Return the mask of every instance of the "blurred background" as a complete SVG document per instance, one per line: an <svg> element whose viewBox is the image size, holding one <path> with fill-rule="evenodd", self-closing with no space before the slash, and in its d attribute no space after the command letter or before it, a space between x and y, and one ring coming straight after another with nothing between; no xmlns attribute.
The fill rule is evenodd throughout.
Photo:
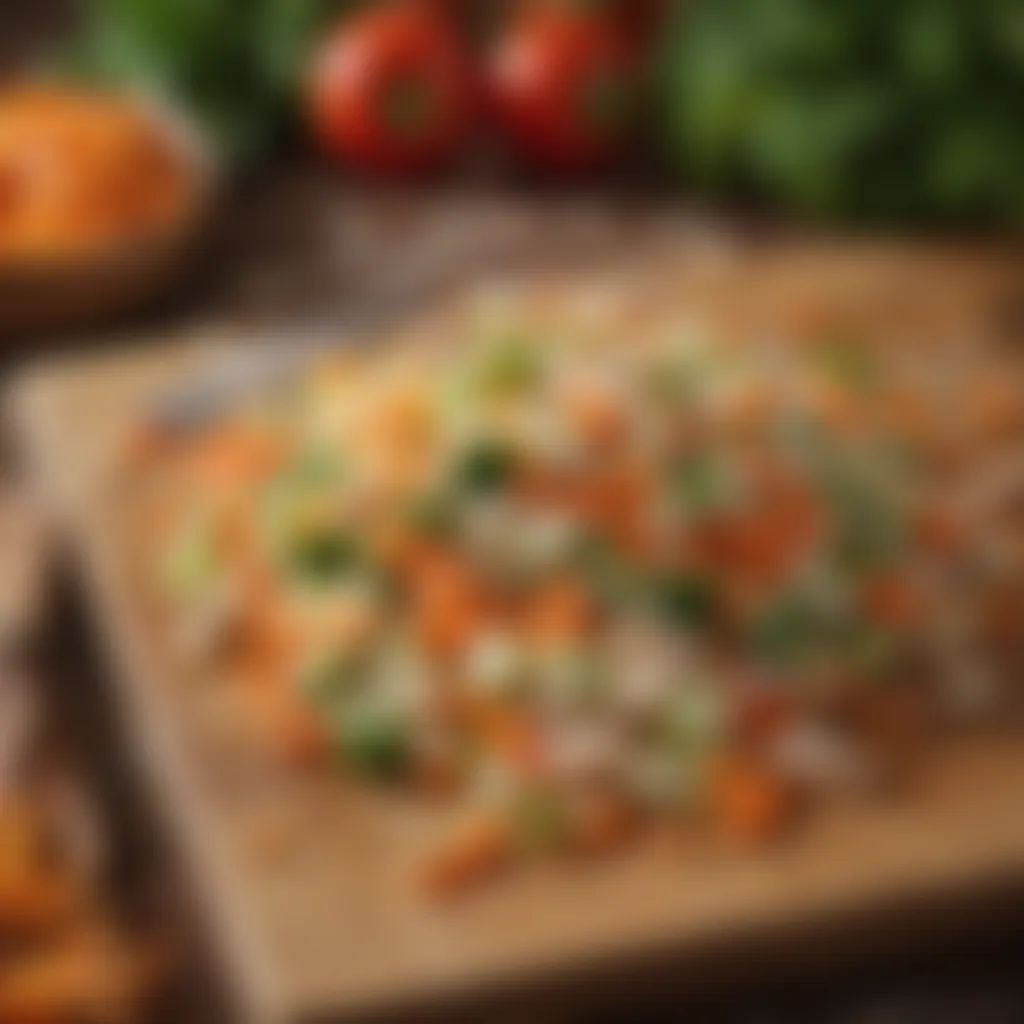
<svg viewBox="0 0 1024 1024"><path fill-rule="evenodd" d="M0 357L7 382L40 358L230 330L260 341L339 330L367 315L410 313L437 292L507 267L584 264L597 253L625 254L642 229L711 261L811 240L842 246L885 241L995 270L974 310L979 330L1024 343L1024 5L1018 0L675 0L0 0ZM37 499L22 483L15 444L4 436L0 508L0 1024L77 1021L218 1022L231 1019L218 964L176 849L125 753L126 724L113 698L84 603ZM1024 915L1002 898L964 909L955 929L937 929L931 942L899 937L870 955L829 955L743 974L743 984L679 983L672 963L617 985L598 1008L577 993L570 1007L541 991L518 991L469 1019L590 1020L676 1019L776 1022L1009 1024L1024 1019Z"/></svg>

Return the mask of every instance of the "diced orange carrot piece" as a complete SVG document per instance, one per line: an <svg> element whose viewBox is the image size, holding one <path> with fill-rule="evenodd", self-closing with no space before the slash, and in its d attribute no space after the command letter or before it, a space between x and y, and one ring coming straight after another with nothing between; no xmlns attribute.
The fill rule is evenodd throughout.
<svg viewBox="0 0 1024 1024"><path fill-rule="evenodd" d="M451 560L442 560L424 567L415 585L414 601L417 630L422 642L433 652L440 655L452 654L467 643L475 632L481 628L488 614L488 603L482 589L470 573Z"/></svg>
<svg viewBox="0 0 1024 1024"><path fill-rule="evenodd" d="M977 383L971 393L969 401L971 413L980 430L990 437L1005 434L1024 421L1024 402L1018 382L1012 377L990 377Z"/></svg>
<svg viewBox="0 0 1024 1024"><path fill-rule="evenodd" d="M761 689L739 694L733 699L735 725L741 738L748 743L759 744L769 741L793 720L795 710L792 698L772 690Z"/></svg>
<svg viewBox="0 0 1024 1024"><path fill-rule="evenodd" d="M594 797L581 803L573 818L573 839L575 847L587 854L600 854L618 846L632 835L635 822L634 816L625 803L611 796Z"/></svg>
<svg viewBox="0 0 1024 1024"><path fill-rule="evenodd" d="M251 431L225 429L206 438L195 446L188 460L193 469L201 478L214 482L241 483L255 482L267 476L280 466L285 454L281 441L267 433Z"/></svg>
<svg viewBox="0 0 1024 1024"><path fill-rule="evenodd" d="M494 702L476 707L475 724L485 740L509 766L528 776L537 776L543 769L543 753L539 735L533 721L525 714L506 705Z"/></svg>
<svg viewBox="0 0 1024 1024"><path fill-rule="evenodd" d="M876 575L867 581L864 587L863 597L868 613L881 624L895 628L906 628L919 622L924 611L924 603L921 591L914 581L904 574L889 572Z"/></svg>
<svg viewBox="0 0 1024 1024"><path fill-rule="evenodd" d="M760 843L772 838L779 830L789 816L793 806L792 791L784 782L765 768L738 756L722 758L711 770L711 788L713 807L723 830L729 835L745 843Z"/></svg>
<svg viewBox="0 0 1024 1024"><path fill-rule="evenodd" d="M437 897L451 896L493 874L507 862L512 852L512 835L507 823L494 816L480 814L463 822L440 848L434 851L423 863L419 880L427 894Z"/></svg>
<svg viewBox="0 0 1024 1024"><path fill-rule="evenodd" d="M613 394L597 388L579 388L569 394L567 400L568 412L575 427L586 442L598 448L613 446L624 438L627 422L622 402Z"/></svg>
<svg viewBox="0 0 1024 1024"><path fill-rule="evenodd" d="M570 579L560 579L548 585L531 598L526 610L526 630L532 637L542 642L559 642L577 640L587 634L594 620L594 608L587 591L578 583Z"/></svg>
<svg viewBox="0 0 1024 1024"><path fill-rule="evenodd" d="M327 752L328 738L324 725L286 685L284 677L263 672L243 677L246 699L252 711L255 726L266 739L269 747L289 763L297 765L313 764L323 759Z"/></svg>
<svg viewBox="0 0 1024 1024"><path fill-rule="evenodd" d="M965 540L964 525L951 511L938 506L933 505L921 509L915 518L914 525L914 532L920 543L926 547L929 551L938 555L947 555L955 553L961 549Z"/></svg>
<svg viewBox="0 0 1024 1024"><path fill-rule="evenodd" d="M379 441L385 445L403 448L418 448L428 441L433 423L427 395L421 383L414 381L405 381L389 390L379 397L366 424L372 441Z"/></svg>

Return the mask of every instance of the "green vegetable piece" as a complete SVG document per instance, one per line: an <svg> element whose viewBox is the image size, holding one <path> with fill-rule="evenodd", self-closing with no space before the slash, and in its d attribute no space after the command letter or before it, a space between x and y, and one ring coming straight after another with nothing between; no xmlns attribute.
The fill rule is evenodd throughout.
<svg viewBox="0 0 1024 1024"><path fill-rule="evenodd" d="M183 599L196 598L208 590L219 578L221 565L217 549L215 532L210 521L204 518L189 523L175 539L167 551L160 569L160 574L164 584L171 595Z"/></svg>
<svg viewBox="0 0 1024 1024"><path fill-rule="evenodd" d="M710 578L702 574L680 572L667 574L656 580L653 587L653 597L656 608L667 621L677 626L704 627L712 624L717 620L719 609L718 596Z"/></svg>
<svg viewBox="0 0 1024 1024"><path fill-rule="evenodd" d="M655 400L668 404L688 404L698 393L700 374L696 360L692 357L686 358L679 354L668 354L663 356L650 364L644 374L644 383L648 392Z"/></svg>
<svg viewBox="0 0 1024 1024"><path fill-rule="evenodd" d="M407 723L396 713L383 707L357 706L346 709L339 728L340 753L346 762L360 772L376 778L389 779L401 775L408 766L410 755L410 739Z"/></svg>
<svg viewBox="0 0 1024 1024"><path fill-rule="evenodd" d="M427 537L440 538L450 536L456 524L455 509L450 496L431 494L421 496L410 503L406 511L406 520L409 527L417 533Z"/></svg>
<svg viewBox="0 0 1024 1024"><path fill-rule="evenodd" d="M784 594L771 604L754 620L751 630L751 641L754 651L769 662L790 667L804 660L822 641L824 634L824 624L816 608L801 594Z"/></svg>
<svg viewBox="0 0 1024 1024"><path fill-rule="evenodd" d="M721 457L709 452L695 452L683 459L673 468L670 479L673 494L686 510L698 514L708 514L729 506L735 502L737 494L737 481Z"/></svg>
<svg viewBox="0 0 1024 1024"><path fill-rule="evenodd" d="M704 688L688 688L683 691L674 706L669 709L664 725L667 738L670 744L684 753L692 753L712 746L721 736L726 726L726 716L722 701L712 687Z"/></svg>
<svg viewBox="0 0 1024 1024"><path fill-rule="evenodd" d="M336 582L359 568L362 563L358 549L351 537L344 533L335 531L313 531L306 533L301 533L290 541L287 554L288 564L293 574L303 582L315 585L326 585Z"/></svg>
<svg viewBox="0 0 1024 1024"><path fill-rule="evenodd" d="M528 851L542 852L550 850L563 843L568 834L570 822L567 808L556 794L542 792L529 792L519 799L514 809L514 819L516 832L521 843Z"/></svg>
<svg viewBox="0 0 1024 1024"><path fill-rule="evenodd" d="M866 346L849 339L831 339L819 343L813 351L819 366L838 383L854 391L865 393L870 391L879 383L879 367Z"/></svg>
<svg viewBox="0 0 1024 1024"><path fill-rule="evenodd" d="M456 482L460 490L474 494L492 493L502 489L509 482L515 471L517 462L515 454L509 446L499 440L481 440L471 447L463 456L456 468L455 475Z"/></svg>
<svg viewBox="0 0 1024 1024"><path fill-rule="evenodd" d="M541 660L538 669L541 684L551 700L558 705L574 708L590 708L601 704L608 692L609 680L605 665L598 654L592 651L572 648L547 652Z"/></svg>
<svg viewBox="0 0 1024 1024"><path fill-rule="evenodd" d="M846 624L837 639L837 645L843 657L858 671L872 679L885 678L899 663L904 649L899 637L889 631L868 622L860 621Z"/></svg>
<svg viewBox="0 0 1024 1024"><path fill-rule="evenodd" d="M505 396L521 393L537 385L543 376L543 360L537 344L519 340L514 335L489 346L482 355L474 373L474 382L486 395Z"/></svg>
<svg viewBox="0 0 1024 1024"><path fill-rule="evenodd" d="M366 667L365 660L360 653L346 650L330 650L308 661L299 671L297 682L301 693L314 707L329 707L348 692L360 679Z"/></svg>

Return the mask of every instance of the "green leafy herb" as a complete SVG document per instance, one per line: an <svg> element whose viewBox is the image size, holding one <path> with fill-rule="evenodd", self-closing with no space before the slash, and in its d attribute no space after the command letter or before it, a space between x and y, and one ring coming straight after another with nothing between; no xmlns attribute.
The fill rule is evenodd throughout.
<svg viewBox="0 0 1024 1024"><path fill-rule="evenodd" d="M706 626L716 619L718 611L718 598L710 578L702 574L677 572L664 575L654 582L654 600L657 608L664 617L673 624L683 626Z"/></svg>
<svg viewBox="0 0 1024 1024"><path fill-rule="evenodd" d="M770 663L791 667L801 662L811 653L820 647L826 628L822 615L812 602L801 594L785 594L767 606L753 621L750 632L750 639L753 650Z"/></svg>
<svg viewBox="0 0 1024 1024"><path fill-rule="evenodd" d="M535 386L541 380L544 369L542 355L538 345L509 335L487 345L474 368L473 379L476 386L487 395L500 396L517 394Z"/></svg>
<svg viewBox="0 0 1024 1024"><path fill-rule="evenodd" d="M199 517L184 528L169 547L160 567L162 580L167 589L173 596L185 599L194 598L205 592L219 578L221 565L216 542L216 533L210 520L205 517Z"/></svg>
<svg viewBox="0 0 1024 1024"><path fill-rule="evenodd" d="M332 649L321 653L302 666L299 672L297 681L300 692L314 707L328 707L344 695L363 675L366 669L364 652Z"/></svg>
<svg viewBox="0 0 1024 1024"><path fill-rule="evenodd" d="M820 367L841 385L858 392L867 392L873 389L879 380L879 366L865 346L850 339L841 338L823 341L814 346L813 353Z"/></svg>
<svg viewBox="0 0 1024 1024"><path fill-rule="evenodd" d="M402 773L408 765L410 753L410 739L407 723L396 713L384 707L368 706L347 708L341 720L338 738L341 755L345 761L361 772L377 778L392 778Z"/></svg>
<svg viewBox="0 0 1024 1024"><path fill-rule="evenodd" d="M287 553L288 565L294 575L304 582L316 585L330 584L337 581L359 568L362 563L359 550L350 536L340 531L328 530L315 530L298 533L289 543Z"/></svg>
<svg viewBox="0 0 1024 1024"><path fill-rule="evenodd" d="M517 459L513 450L506 444L497 440L480 440L464 453L456 468L455 477L457 485L462 491L474 494L492 493L503 488L510 480L516 468Z"/></svg>
<svg viewBox="0 0 1024 1024"><path fill-rule="evenodd" d="M567 808L557 795L547 792L531 792L524 795L517 803L514 816L517 833L521 842L528 850L542 852L557 846L566 838L570 824Z"/></svg>
<svg viewBox="0 0 1024 1024"><path fill-rule="evenodd" d="M736 499L737 481L726 462L713 452L702 451L692 453L677 463L671 472L670 481L673 495L684 509L695 514L706 514L729 506Z"/></svg>
<svg viewBox="0 0 1024 1024"><path fill-rule="evenodd" d="M815 217L908 222L985 222L1020 229L1024 224L1024 137L1020 130L1020 98L1024 93L1024 12L1018 0L902 0L899 4L869 0L694 0L677 4L678 14L667 29L654 76L663 146L683 177L713 192L764 196L791 210Z"/></svg>
<svg viewBox="0 0 1024 1024"><path fill-rule="evenodd" d="M455 509L450 497L436 494L426 494L412 501L406 511L406 521L409 527L420 535L437 538L448 536L455 526Z"/></svg>

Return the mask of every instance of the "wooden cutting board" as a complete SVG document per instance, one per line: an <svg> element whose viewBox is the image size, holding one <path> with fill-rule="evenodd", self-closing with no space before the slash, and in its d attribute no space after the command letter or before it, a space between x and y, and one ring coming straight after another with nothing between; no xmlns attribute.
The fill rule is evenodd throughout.
<svg viewBox="0 0 1024 1024"><path fill-rule="evenodd" d="M836 935L874 942L885 928L918 920L916 911L956 905L976 891L1016 891L1024 882L1024 742L1019 731L952 738L931 751L907 793L885 801L847 799L825 808L776 847L756 854L721 847L705 836L655 836L610 862L532 866L452 906L436 907L418 898L409 880L412 857L423 834L423 812L397 796L351 789L333 776L285 777L256 756L237 715L214 684L173 669L137 590L132 554L119 524L119 496L106 471L111 440L136 411L207 358L209 345L167 338L164 345L46 364L22 375L13 385L13 410L29 464L79 559L100 632L109 643L118 690L141 770L182 841L247 1021L282 1022L391 1010L437 1009L440 1000L571 978L585 989L613 964L640 963L632 957L665 954L680 972L707 967L709 949L725 979L746 966L730 957L768 955L782 935ZM801 272L825 266L821 253L800 253Z"/></svg>

